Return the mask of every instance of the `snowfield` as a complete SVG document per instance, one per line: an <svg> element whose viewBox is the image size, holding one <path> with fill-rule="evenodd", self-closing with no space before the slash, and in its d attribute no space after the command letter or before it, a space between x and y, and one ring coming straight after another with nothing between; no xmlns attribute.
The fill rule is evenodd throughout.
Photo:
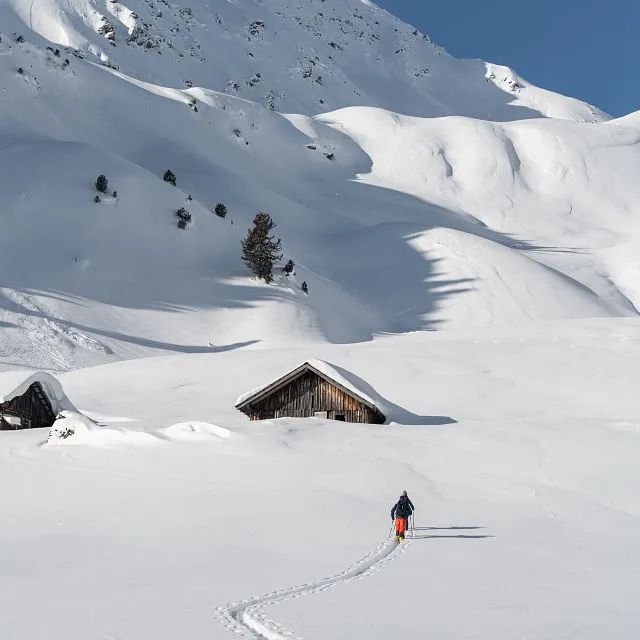
<svg viewBox="0 0 640 640"><path fill-rule="evenodd" d="M391 426L348 425L311 419L251 423L233 407L236 396L309 357L310 349L256 350L132 360L65 374L60 378L73 403L104 426L74 444L38 446L47 436L40 430L2 433L0 473L3 486L13 487L0 496L3 630L7 637L32 639L106 637L123 638L238 637L227 604L250 601L238 607L273 631L275 622L302 638L388 637L400 627L403 632L456 638L573 637L631 639L640 615L636 593L640 526L637 481L639 423L637 391L640 324L630 319L567 321L508 328L427 333L385 338L364 345L315 347L312 353L363 378L391 405ZM381 547L389 531L389 508L405 487L416 505L417 537L398 553L393 547ZM265 607L246 609L265 593ZM358 560L358 580L348 571ZM303 585L296 593L275 593Z"/></svg>
<svg viewBox="0 0 640 640"><path fill-rule="evenodd" d="M37 375L55 395L61 415L51 430L0 431L0 636L9 640L384 639L397 636L481 640L631 640L638 630L640 379L640 112L615 120L591 105L535 87L506 66L453 58L423 34L366 0L124 0L0 0L0 395L8 399ZM317 363L382 408L389 424L375 427L299 418L251 423L235 407L236 401L308 360ZM284 254L270 285L253 279L240 258L242 238L259 210L272 215ZM417 506L415 536L400 546L389 538L389 509L404 488ZM177 212L192 214L186 229L179 230ZM96 178L107 177L108 189L98 195ZM217 202L229 208L225 219L214 214ZM288 277L281 268L291 258L296 268ZM162 180L167 169L175 173L176 186Z"/></svg>

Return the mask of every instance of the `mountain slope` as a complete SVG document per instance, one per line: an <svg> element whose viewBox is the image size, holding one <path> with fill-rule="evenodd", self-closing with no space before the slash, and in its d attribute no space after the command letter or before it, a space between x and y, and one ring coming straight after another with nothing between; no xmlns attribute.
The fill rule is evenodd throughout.
<svg viewBox="0 0 640 640"><path fill-rule="evenodd" d="M408 114L424 116L461 115L497 120L509 120L542 116L576 120L600 121L609 117L590 105L530 85L510 69L476 60L456 60L430 41L428 37L369 2L358 0L276 0L196 1L185 5L159 0L45 0L35 5L29 0L1 0L0 11L1 22L20 34L27 29L54 43L80 51L88 59L118 68L123 72L149 82L173 87L201 86L243 97L279 111L312 114L353 105L377 106Z"/></svg>
<svg viewBox="0 0 640 640"><path fill-rule="evenodd" d="M616 247L636 243L640 235L640 186L635 178L640 171L640 132L627 118L603 124L571 123L548 119L507 123L496 123L456 117L433 119L412 118L378 109L351 108L319 116L319 120L352 138L371 157L371 169L358 175L360 182L392 189L457 212L463 212L482 224L511 238L513 246L527 249L529 255L574 277L606 299L633 309L627 298L639 304L640 288L624 279L624 265L609 258ZM628 260L634 261L633 252L629 251Z"/></svg>
<svg viewBox="0 0 640 640"><path fill-rule="evenodd" d="M360 44L339 60L367 70L370 93L348 98L355 101L422 105L430 113L434 96L458 115L441 118L410 118L382 108L357 106L314 116L317 106L284 69L294 51L289 42L303 25L272 12L290 7L288 2L198 4L207 30L221 26L203 18L215 9L238 13L228 35L207 42L238 62L237 44L248 45L239 24L255 11L270 11L285 27L264 39L262 59L272 61L300 114L283 115L235 93L263 97L250 91L216 92L216 62L203 63L212 84L181 88L158 81L175 79L181 65L200 65L169 47L161 53L120 43L105 50L123 60L101 64L95 38L105 38L88 27L89 2L38 4L31 20L18 0L0 5L7 24L26 33L4 32L0 40L0 128L2 211L7 231L0 239L4 366L24 364L55 369L162 352L192 352L295 344L369 340L381 334L533 320L634 315L639 293L635 285L638 187L634 177L640 167L639 131L625 122L583 123L562 96L553 97L559 119L541 118L504 123L465 117L468 111L489 116L497 89L483 79L471 102L465 94L467 71L479 63L460 62L422 41L447 83L430 85L427 94L390 62L375 66ZM252 280L240 258L240 241L257 210L272 213L288 259L296 261L296 274L267 286ZM328 3L320 24L338 28L331 18L338 9L358 11L386 29L398 23L384 11L359 3ZM516 94L499 91L504 108L497 118L526 116L528 88ZM95 203L94 181L102 173L119 195ZM62 49L25 28L26 23L44 35L74 44L79 50ZM193 217L187 231L178 230L176 212L185 206ZM231 213L224 221L210 211L220 201ZM177 188L161 181L168 167L178 175ZM396 31L366 46L391 47ZM348 95L332 85L337 105ZM124 10L120 3L108 3L109 10ZM309 284L309 296L300 291L303 280Z"/></svg>

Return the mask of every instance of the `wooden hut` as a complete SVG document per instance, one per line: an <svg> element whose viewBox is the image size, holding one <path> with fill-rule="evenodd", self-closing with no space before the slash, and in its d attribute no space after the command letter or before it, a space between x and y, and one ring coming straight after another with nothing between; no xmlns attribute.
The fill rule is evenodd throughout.
<svg viewBox="0 0 640 640"><path fill-rule="evenodd" d="M315 417L354 423L384 424L386 418L370 397L325 362L315 360L310 362L306 362L280 378L256 390L240 397L235 406L252 420L272 419L283 417Z"/></svg>
<svg viewBox="0 0 640 640"><path fill-rule="evenodd" d="M44 372L20 371L0 373L0 430L9 430L44 427L51 427L55 421L59 411L72 407L62 390L59 382L52 376Z"/></svg>

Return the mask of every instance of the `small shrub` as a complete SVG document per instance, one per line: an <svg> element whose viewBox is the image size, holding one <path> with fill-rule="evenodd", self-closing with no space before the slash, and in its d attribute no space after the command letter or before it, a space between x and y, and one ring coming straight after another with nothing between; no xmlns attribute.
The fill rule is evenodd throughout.
<svg viewBox="0 0 640 640"><path fill-rule="evenodd" d="M288 261L283 268L284 273L288 276L289 275L293 272L295 265L292 259L289 259Z"/></svg>
<svg viewBox="0 0 640 640"><path fill-rule="evenodd" d="M61 439L66 439L74 435L75 433L74 429L70 427L65 427L58 433L58 437Z"/></svg>
<svg viewBox="0 0 640 640"><path fill-rule="evenodd" d="M186 229L187 225L191 222L192 218L191 213L187 211L184 207L182 207L176 211L176 216L178 219L177 225L179 229Z"/></svg>
<svg viewBox="0 0 640 640"><path fill-rule="evenodd" d="M164 174L163 179L164 181L176 186L177 182L176 176L171 170L167 169Z"/></svg>
<svg viewBox="0 0 640 640"><path fill-rule="evenodd" d="M105 175L102 174L98 176L98 177L95 184L97 190L101 193L106 193L107 191L108 185L108 181Z"/></svg>
<svg viewBox="0 0 640 640"><path fill-rule="evenodd" d="M116 190L114 190L112 194L112 197L115 199L117 199L118 195Z"/></svg>
<svg viewBox="0 0 640 640"><path fill-rule="evenodd" d="M94 198L94 202L96 203L100 203L101 201L101 200L100 196L96 194L96 196Z"/></svg>
<svg viewBox="0 0 640 640"><path fill-rule="evenodd" d="M303 293L308 294L308 286L305 280L302 284L301 287L301 291L302 289Z"/></svg>
<svg viewBox="0 0 640 640"><path fill-rule="evenodd" d="M226 206L222 203L218 203L215 207L214 211L216 215L222 218L225 218L228 212L228 210Z"/></svg>

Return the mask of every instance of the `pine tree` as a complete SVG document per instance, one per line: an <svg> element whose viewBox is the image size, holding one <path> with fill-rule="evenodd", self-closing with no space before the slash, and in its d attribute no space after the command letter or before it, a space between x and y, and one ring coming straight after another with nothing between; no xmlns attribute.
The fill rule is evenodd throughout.
<svg viewBox="0 0 640 640"><path fill-rule="evenodd" d="M293 271L295 267L295 264L292 259L289 259L288 261L283 268L283 270L286 275L290 275Z"/></svg>
<svg viewBox="0 0 640 640"><path fill-rule="evenodd" d="M163 179L164 181L169 183L175 186L177 181L176 176L171 170L167 169L164 174Z"/></svg>
<svg viewBox="0 0 640 640"><path fill-rule="evenodd" d="M101 174L98 177L95 184L97 190L102 193L106 193L108 186L108 181L106 177L106 176Z"/></svg>
<svg viewBox="0 0 640 640"><path fill-rule="evenodd" d="M215 207L214 211L216 215L222 218L226 217L228 211L226 206L222 203L218 203Z"/></svg>
<svg viewBox="0 0 640 640"><path fill-rule="evenodd" d="M178 220L177 224L178 228L183 230L187 228L187 225L191 222L192 218L191 213L182 207L176 211L176 216Z"/></svg>
<svg viewBox="0 0 640 640"><path fill-rule="evenodd" d="M268 283L273 280L272 272L274 263L282 258L281 249L281 239L275 239L271 232L276 226L269 214L260 211L255 217L253 222L254 226L248 230L246 237L242 242L242 258L252 272L259 278L263 279Z"/></svg>
<svg viewBox="0 0 640 640"><path fill-rule="evenodd" d="M306 282L307 281L303 281L302 286L301 284L301 288L303 292L303 293L308 294L308 286Z"/></svg>

